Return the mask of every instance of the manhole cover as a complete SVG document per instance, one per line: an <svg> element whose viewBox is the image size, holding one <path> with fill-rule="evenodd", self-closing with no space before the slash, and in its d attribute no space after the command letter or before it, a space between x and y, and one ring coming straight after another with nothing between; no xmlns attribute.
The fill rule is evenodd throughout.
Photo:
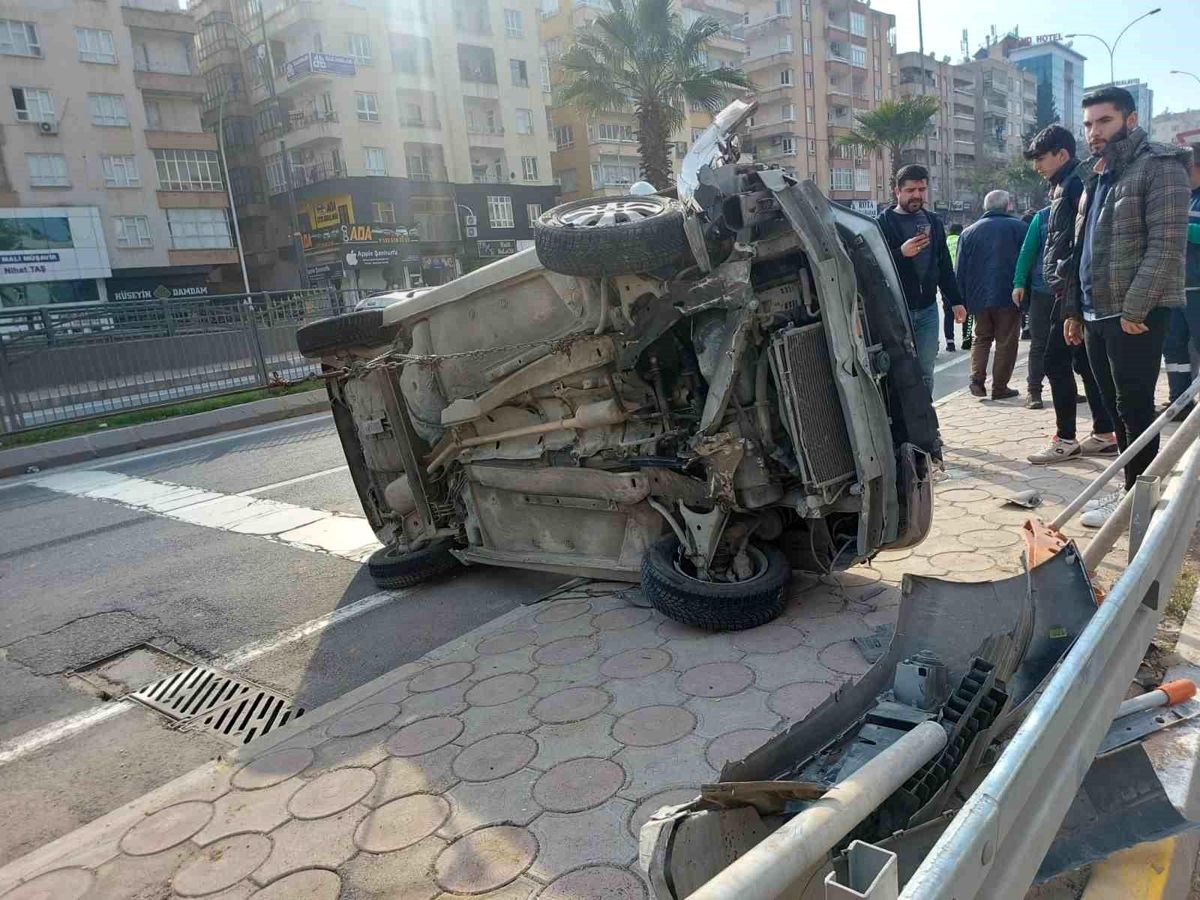
<svg viewBox="0 0 1200 900"><path fill-rule="evenodd" d="M143 642L68 673L71 682L87 692L104 700L118 699L143 686L157 681L191 666L191 662L165 650Z"/></svg>
<svg viewBox="0 0 1200 900"><path fill-rule="evenodd" d="M289 699L279 694L206 666L196 665L155 682L128 696L191 730L202 730L235 744L245 744L303 714L303 709L293 706Z"/></svg>

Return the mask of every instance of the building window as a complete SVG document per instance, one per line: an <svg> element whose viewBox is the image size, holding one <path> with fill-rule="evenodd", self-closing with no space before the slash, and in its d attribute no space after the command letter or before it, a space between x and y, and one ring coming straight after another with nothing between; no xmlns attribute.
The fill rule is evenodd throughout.
<svg viewBox="0 0 1200 900"><path fill-rule="evenodd" d="M368 147L363 146L363 152L364 166L365 174L369 176L385 176L388 174L387 169L386 156L384 148Z"/></svg>
<svg viewBox="0 0 1200 900"><path fill-rule="evenodd" d="M219 191L223 189L218 154L211 151L168 149L158 149L154 151L160 191Z"/></svg>
<svg viewBox="0 0 1200 900"><path fill-rule="evenodd" d="M532 110L520 108L517 108L515 112L516 116L516 133L524 135L530 135L534 133Z"/></svg>
<svg viewBox="0 0 1200 900"><path fill-rule="evenodd" d="M882 98L882 93L880 85L876 84L874 87L874 99L876 102L880 102Z"/></svg>
<svg viewBox="0 0 1200 900"><path fill-rule="evenodd" d="M807 142L807 152L809 156L816 156L817 152L817 141L814 139L809 139Z"/></svg>
<svg viewBox="0 0 1200 900"><path fill-rule="evenodd" d="M153 245L148 218L144 216L116 216L114 220L116 231L116 245L121 248L147 248Z"/></svg>
<svg viewBox="0 0 1200 900"><path fill-rule="evenodd" d="M850 28L852 35L866 37L866 26L865 15L860 12L855 12L851 11L849 15L850 23Z"/></svg>
<svg viewBox="0 0 1200 900"><path fill-rule="evenodd" d="M80 61L84 62L108 64L116 64L117 60L112 33L106 30L83 28L76 28L75 33Z"/></svg>
<svg viewBox="0 0 1200 900"><path fill-rule="evenodd" d="M854 189L854 170L847 168L831 168L830 173L830 190L837 190L848 191Z"/></svg>
<svg viewBox="0 0 1200 900"><path fill-rule="evenodd" d="M866 169L854 169L854 190L861 192L868 192L871 190L870 179L870 171Z"/></svg>
<svg viewBox="0 0 1200 900"><path fill-rule="evenodd" d="M779 74L779 84L782 86L792 86L794 82L794 71L790 68L783 68Z"/></svg>
<svg viewBox="0 0 1200 900"><path fill-rule="evenodd" d="M811 19L811 4L810 0L804 0L801 4L801 13L803 21L807 21Z"/></svg>
<svg viewBox="0 0 1200 900"><path fill-rule="evenodd" d="M559 171L557 180L559 185L564 193L574 193L578 190L577 177L576 169L568 169Z"/></svg>
<svg viewBox="0 0 1200 900"><path fill-rule="evenodd" d="M0 19L0 54L33 57L42 57L43 55L35 23L14 20Z"/></svg>
<svg viewBox="0 0 1200 900"><path fill-rule="evenodd" d="M590 129L594 135L593 140L617 143L636 143L635 133L632 125L607 122L600 122Z"/></svg>
<svg viewBox="0 0 1200 900"><path fill-rule="evenodd" d="M775 14L781 16L790 16L792 11L791 8L791 0L775 0Z"/></svg>
<svg viewBox="0 0 1200 900"><path fill-rule="evenodd" d="M548 59L553 60L560 58L563 54L562 43L562 39L556 37L545 41L543 45L543 50Z"/></svg>
<svg viewBox="0 0 1200 900"><path fill-rule="evenodd" d="M520 10L510 9L504 9L504 15L505 31L507 36L513 38L518 38L522 37L524 33L523 26L523 18Z"/></svg>
<svg viewBox="0 0 1200 900"><path fill-rule="evenodd" d="M65 157L61 154L25 154L30 172L30 185L36 187L64 187L70 185L70 181Z"/></svg>
<svg viewBox="0 0 1200 900"><path fill-rule="evenodd" d="M161 107L158 100L150 99L144 99L144 110L147 122L147 130L161 130L162 126L162 122Z"/></svg>
<svg viewBox="0 0 1200 900"><path fill-rule="evenodd" d="M353 58L357 65L371 65L373 61L370 36L365 34L347 34L348 55Z"/></svg>
<svg viewBox="0 0 1200 900"><path fill-rule="evenodd" d="M794 104L790 103L785 103L781 105L781 121L789 122L795 120L795 113Z"/></svg>
<svg viewBox="0 0 1200 900"><path fill-rule="evenodd" d="M390 202L372 201L372 221L384 224L394 224L397 222L394 203Z"/></svg>
<svg viewBox="0 0 1200 900"><path fill-rule="evenodd" d="M376 94L372 93L355 92L355 98L357 118L361 121L370 122L379 122L380 118L378 106L378 98Z"/></svg>
<svg viewBox="0 0 1200 900"><path fill-rule="evenodd" d="M228 218L224 209L167 209L167 214L172 248L177 250L200 249L227 249L233 246Z"/></svg>
<svg viewBox="0 0 1200 900"><path fill-rule="evenodd" d="M551 93L552 89L552 78L549 58L543 57L540 60L540 80L543 93Z"/></svg>
<svg viewBox="0 0 1200 900"><path fill-rule="evenodd" d="M428 160L424 155L414 154L407 157L408 176L411 180L428 181L432 180Z"/></svg>
<svg viewBox="0 0 1200 900"><path fill-rule="evenodd" d="M804 74L804 84L806 89L811 90L815 90L814 73L810 71L806 71Z"/></svg>
<svg viewBox="0 0 1200 900"><path fill-rule="evenodd" d="M794 138L790 136L786 136L781 139L781 151L783 155L790 156L795 155L795 151Z"/></svg>
<svg viewBox="0 0 1200 900"><path fill-rule="evenodd" d="M865 48L854 45L851 49L851 60L853 65L856 66L866 68L866 52Z"/></svg>
<svg viewBox="0 0 1200 900"><path fill-rule="evenodd" d="M527 65L525 60L517 59L510 59L510 71L513 86L520 87L529 87Z"/></svg>
<svg viewBox="0 0 1200 900"><path fill-rule="evenodd" d="M573 128L571 125L556 126L553 131L557 149L562 150L572 147L574 143Z"/></svg>
<svg viewBox="0 0 1200 900"><path fill-rule="evenodd" d="M487 200L490 228L515 228L515 224L511 196L504 196L488 196Z"/></svg>
<svg viewBox="0 0 1200 900"><path fill-rule="evenodd" d="M815 119L814 107L811 104L806 107L806 123L814 123Z"/></svg>
<svg viewBox="0 0 1200 900"><path fill-rule="evenodd" d="M802 50L804 55L808 56L812 55L812 42L810 37L804 36L802 42Z"/></svg>
<svg viewBox="0 0 1200 900"><path fill-rule="evenodd" d="M537 181L539 177L538 174L538 160L536 156L521 156L522 166L523 180L528 181Z"/></svg>
<svg viewBox="0 0 1200 900"><path fill-rule="evenodd" d="M130 125L125 103L125 98L119 94L88 94L88 103L92 121L96 126L115 127L126 127Z"/></svg>
<svg viewBox="0 0 1200 900"><path fill-rule="evenodd" d="M541 204L526 204L526 212L528 224L531 229L535 222L542 212L542 208Z"/></svg>
<svg viewBox="0 0 1200 900"><path fill-rule="evenodd" d="M102 157L102 165L104 174L105 186L113 188L124 188L139 187L141 183L140 174L136 157L120 155L107 155Z"/></svg>
<svg viewBox="0 0 1200 900"><path fill-rule="evenodd" d="M55 121L55 115L52 95L49 91L42 89L22 87L12 87L12 93L17 119L21 121L40 121L51 122Z"/></svg>

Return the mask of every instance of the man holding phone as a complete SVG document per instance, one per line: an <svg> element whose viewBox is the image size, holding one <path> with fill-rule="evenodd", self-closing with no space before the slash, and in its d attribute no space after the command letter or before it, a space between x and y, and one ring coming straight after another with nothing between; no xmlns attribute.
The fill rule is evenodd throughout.
<svg viewBox="0 0 1200 900"><path fill-rule="evenodd" d="M912 320L918 358L924 382L933 394L934 364L939 347L940 316L936 301L938 289L951 302L956 322L964 322L966 314L956 281L942 221L925 208L929 175L923 166L913 164L901 168L895 175L895 204L880 214L878 221L892 251Z"/></svg>

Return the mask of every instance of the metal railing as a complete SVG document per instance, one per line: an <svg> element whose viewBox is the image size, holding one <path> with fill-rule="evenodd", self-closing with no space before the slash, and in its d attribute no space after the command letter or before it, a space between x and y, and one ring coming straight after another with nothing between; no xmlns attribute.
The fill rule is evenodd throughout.
<svg viewBox="0 0 1200 900"><path fill-rule="evenodd" d="M317 373L320 365L299 355L294 333L302 323L344 311L342 299L323 290L213 296L195 299L159 299L48 306L0 310L0 432L7 433L261 387L279 381L295 381Z"/></svg>

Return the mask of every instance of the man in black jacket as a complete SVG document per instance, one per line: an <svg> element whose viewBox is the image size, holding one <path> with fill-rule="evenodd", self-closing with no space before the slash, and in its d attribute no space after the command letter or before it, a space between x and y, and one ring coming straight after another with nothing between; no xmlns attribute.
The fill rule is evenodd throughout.
<svg viewBox="0 0 1200 900"><path fill-rule="evenodd" d="M936 302L938 288L951 303L956 321L962 323L966 316L946 241L946 234L941 219L924 208L928 187L928 172L922 165L903 166L895 175L895 204L880 214L878 221L892 251L913 324L917 354L924 380L932 395L935 361L939 346L939 313Z"/></svg>

